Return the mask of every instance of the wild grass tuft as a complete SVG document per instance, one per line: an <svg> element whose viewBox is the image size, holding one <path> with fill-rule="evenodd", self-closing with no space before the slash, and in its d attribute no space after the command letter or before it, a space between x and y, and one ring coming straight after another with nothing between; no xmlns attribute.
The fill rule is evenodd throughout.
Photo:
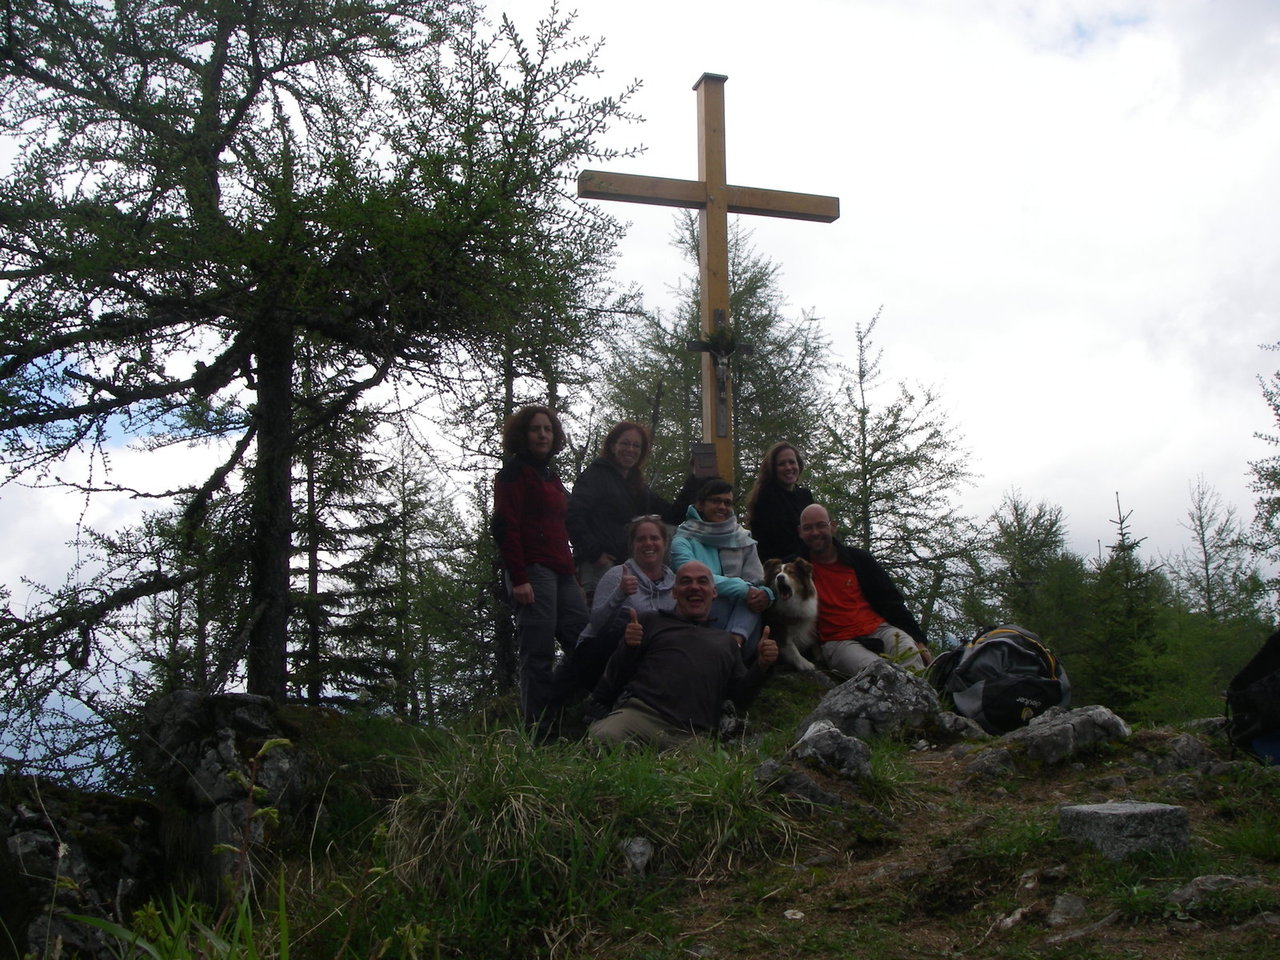
<svg viewBox="0 0 1280 960"><path fill-rule="evenodd" d="M795 825L776 804L758 794L749 763L710 742L663 754L645 750L622 750L597 756L578 744L538 749L516 734L458 738L452 748L424 761L417 788L395 803L388 818L385 847L388 869L430 914L441 944L460 953L510 952L525 944L546 947L558 939L581 937L607 923L645 922L649 899L670 883L726 877L741 863L791 856L798 839ZM629 868L620 846L635 837L651 843L655 853L641 875Z"/></svg>
<svg viewBox="0 0 1280 960"><path fill-rule="evenodd" d="M274 917L265 920L253 904L251 895L245 895L213 917L212 908L190 897L174 897L164 906L149 904L134 914L131 929L101 918L79 916L74 918L114 938L116 955L126 959L176 960L288 960L290 943L282 877Z"/></svg>

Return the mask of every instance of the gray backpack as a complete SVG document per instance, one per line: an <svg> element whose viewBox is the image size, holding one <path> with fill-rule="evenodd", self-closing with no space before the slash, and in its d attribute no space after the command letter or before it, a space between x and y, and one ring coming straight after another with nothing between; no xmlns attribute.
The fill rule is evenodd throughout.
<svg viewBox="0 0 1280 960"><path fill-rule="evenodd" d="M952 704L956 713L974 720L990 733L998 735L1026 725L1031 719L1053 706L1070 706L1070 685L1064 667L1035 634L1015 624L981 630L972 641L939 655L930 666L927 677L942 698Z"/></svg>

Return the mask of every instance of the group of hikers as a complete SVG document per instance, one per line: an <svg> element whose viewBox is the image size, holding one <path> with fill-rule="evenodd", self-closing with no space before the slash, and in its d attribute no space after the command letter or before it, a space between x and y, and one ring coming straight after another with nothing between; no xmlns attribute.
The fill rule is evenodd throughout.
<svg viewBox="0 0 1280 960"><path fill-rule="evenodd" d="M818 597L818 660L833 671L852 676L879 655L921 670L931 660L922 630L887 573L870 553L841 543L827 511L801 483L805 460L793 444L778 441L766 452L746 501L745 526L735 516L732 484L723 478L691 475L673 502L662 498L644 481L643 468L652 444L648 429L633 421L620 421L604 437L599 453L566 492L553 462L567 442L557 413L545 405L527 405L506 418L502 436L504 463L495 480L494 528L516 621L521 714L537 742L555 738L563 706L587 694L588 736L599 743L643 742L665 747L716 730L725 699L745 709L779 656L762 616L777 600L764 578L764 560L803 557L811 563Z"/></svg>

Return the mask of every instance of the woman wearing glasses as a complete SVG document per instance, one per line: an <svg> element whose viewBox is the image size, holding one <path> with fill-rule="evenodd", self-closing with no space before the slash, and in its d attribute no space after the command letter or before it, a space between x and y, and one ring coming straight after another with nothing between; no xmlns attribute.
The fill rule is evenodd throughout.
<svg viewBox="0 0 1280 960"><path fill-rule="evenodd" d="M677 571L687 562L695 560L706 564L715 576L716 598L713 603L710 624L735 634L742 645L744 659L750 661L754 656L761 629L761 612L773 603L774 597L770 588L762 586L763 570L756 543L748 531L737 522L733 509L733 486L720 477L705 482L697 493L695 504L688 508L686 519L677 530L671 545L671 565Z"/></svg>

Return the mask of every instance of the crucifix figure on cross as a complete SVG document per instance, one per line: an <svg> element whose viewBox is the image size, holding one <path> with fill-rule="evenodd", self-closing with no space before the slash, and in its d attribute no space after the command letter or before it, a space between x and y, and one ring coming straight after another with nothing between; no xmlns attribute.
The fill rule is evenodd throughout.
<svg viewBox="0 0 1280 960"><path fill-rule="evenodd" d="M734 342L729 314L728 213L752 214L832 223L839 215L839 198L731 185L727 183L724 114L724 75L704 73L694 86L698 96L699 179L694 181L583 170L578 177L578 195L582 197L698 209L702 340L695 342L702 355L702 440L714 446L719 475L733 482L732 386L728 365Z"/></svg>

